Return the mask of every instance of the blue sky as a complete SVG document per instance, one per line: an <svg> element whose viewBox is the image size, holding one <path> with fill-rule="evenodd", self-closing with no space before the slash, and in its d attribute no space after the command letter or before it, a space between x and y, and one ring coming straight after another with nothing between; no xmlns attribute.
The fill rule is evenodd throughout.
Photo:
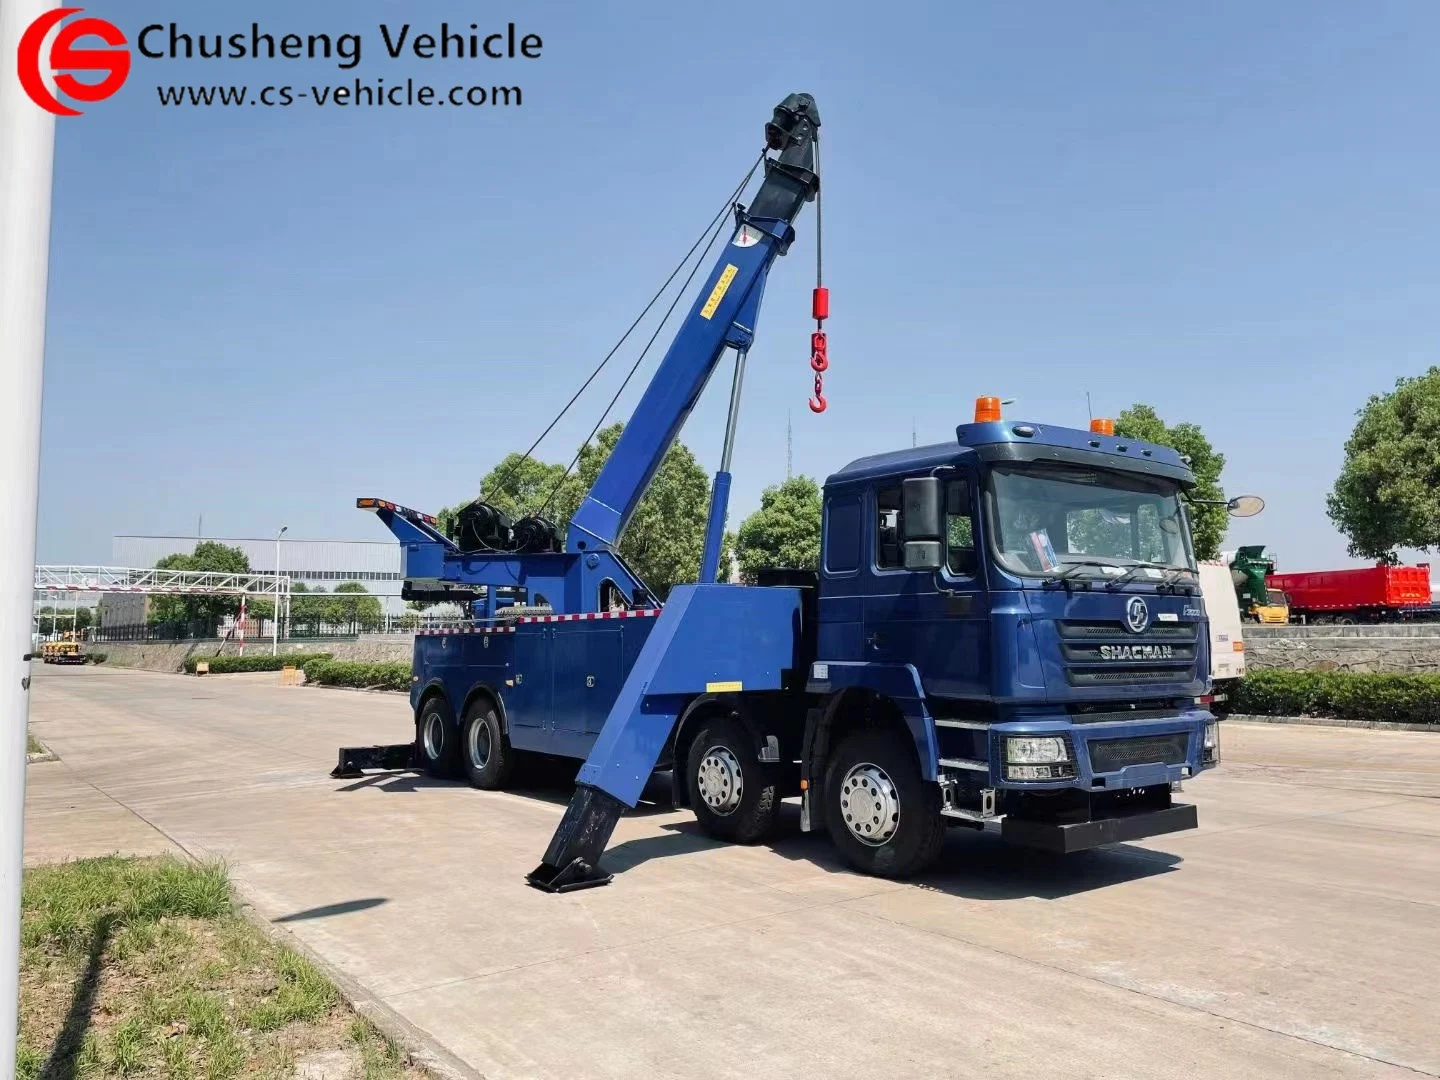
<svg viewBox="0 0 1440 1080"><path fill-rule="evenodd" d="M1440 91L1433 50L1440 9L1419 3L1004 4L684 4L259 2L201 13L193 3L97 1L87 9L127 30L174 19L189 32L362 33L366 56L353 72L323 60L139 61L118 97L58 123L38 556L45 562L107 561L114 532L206 534L388 539L353 500L369 493L430 510L459 501L502 454L529 444L642 306L753 158L770 108L792 89L815 93L822 113L826 277L833 293L826 414L806 409L815 216L806 210L795 246L773 271L750 365L735 460L732 524L783 474L787 414L793 418L795 471L821 477L864 453L950 438L980 393L1016 397L1011 415L1083 427L1088 391L1100 416L1146 400L1168 420L1199 422L1227 457L1226 490L1264 494L1267 512L1233 528L1229 542L1268 542L1288 570L1350 564L1323 507L1358 406L1433 362L1440 220L1431 111ZM512 109L160 108L157 83L332 84L410 76L431 84L520 84L525 104ZM507 23L544 39L540 59L393 61L384 56L378 24ZM718 377L681 436L711 471L720 455L728 375ZM549 460L568 460L629 365L618 364L540 449ZM642 389L638 378L621 403L622 419Z"/></svg>

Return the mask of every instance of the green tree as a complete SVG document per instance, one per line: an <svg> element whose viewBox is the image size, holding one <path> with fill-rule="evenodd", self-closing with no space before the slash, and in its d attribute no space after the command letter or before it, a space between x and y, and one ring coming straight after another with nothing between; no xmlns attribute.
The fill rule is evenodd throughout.
<svg viewBox="0 0 1440 1080"><path fill-rule="evenodd" d="M1197 481L1191 496L1196 500L1224 500L1220 478L1225 462L1224 456L1215 450L1198 425L1189 422L1167 425L1150 405L1138 403L1120 413L1115 425L1117 435L1170 447L1190 459L1190 467ZM1207 506L1193 505L1187 507L1197 559L1216 559L1228 528L1228 513L1223 505Z"/></svg>
<svg viewBox="0 0 1440 1080"><path fill-rule="evenodd" d="M365 586L358 582L347 582L337 585L330 599L326 621L338 625L356 625L366 629L372 629L380 624L382 616L382 608L379 598L369 594Z"/></svg>
<svg viewBox="0 0 1440 1080"><path fill-rule="evenodd" d="M294 627L317 627L328 620L329 610L329 596L322 587L310 588L303 582L293 582L290 606L290 624Z"/></svg>
<svg viewBox="0 0 1440 1080"><path fill-rule="evenodd" d="M234 596L154 596L146 618L149 623L201 622L215 626L224 616L238 614L241 598ZM200 541L190 554L177 553L164 557L156 563L156 569L230 573L248 573L251 569L246 556L240 549L212 541Z"/></svg>
<svg viewBox="0 0 1440 1080"><path fill-rule="evenodd" d="M1327 499L1327 514L1348 540L1350 555L1398 563L1397 547L1425 551L1440 545L1440 368L1432 367L1422 375L1398 379L1392 392L1371 396L1357 415L1358 419L1345 446L1344 464Z"/></svg>
<svg viewBox="0 0 1440 1080"><path fill-rule="evenodd" d="M36 631L42 635L47 636L57 632L66 632L73 628L82 631L90 627L94 621L94 612L88 607L76 607L44 606L37 610L33 618L36 624Z"/></svg>
<svg viewBox="0 0 1440 1080"><path fill-rule="evenodd" d="M760 507L743 521L736 534L735 552L742 580L753 583L759 570L768 567L817 569L819 564L822 503L821 492L816 481L806 476L795 476L779 485L767 487L762 494Z"/></svg>
<svg viewBox="0 0 1440 1080"><path fill-rule="evenodd" d="M698 579L710 494L710 480L688 447L677 440L670 448L619 541L620 554L658 598L664 599L674 585ZM573 483L566 483L556 499L556 520L563 530L597 477L623 430L623 424L617 423L600 431L595 439L581 450Z"/></svg>

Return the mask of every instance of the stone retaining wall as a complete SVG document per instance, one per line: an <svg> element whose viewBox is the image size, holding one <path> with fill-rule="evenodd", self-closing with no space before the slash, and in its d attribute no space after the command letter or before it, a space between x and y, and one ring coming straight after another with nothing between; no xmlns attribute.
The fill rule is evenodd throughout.
<svg viewBox="0 0 1440 1080"><path fill-rule="evenodd" d="M1247 670L1272 669L1295 670L1406 673L1440 673L1440 626L1432 624L1413 625L1244 627Z"/></svg>

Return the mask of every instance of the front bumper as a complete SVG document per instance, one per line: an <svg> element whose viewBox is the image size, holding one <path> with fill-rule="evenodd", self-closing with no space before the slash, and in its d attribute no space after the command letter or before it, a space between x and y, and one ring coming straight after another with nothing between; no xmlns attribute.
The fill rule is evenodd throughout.
<svg viewBox="0 0 1440 1080"><path fill-rule="evenodd" d="M1179 784L1218 764L1218 750L1208 755L1204 746L1206 727L1218 720L1209 710L1197 709L1158 719L1075 724L1070 718L1030 718L990 725L986 744L989 784L998 791L1050 791L1072 789L1094 792L1110 792ZM1007 770L1006 739L1013 736L1053 737L1063 740L1069 752L1063 775L1045 779L1015 779Z"/></svg>
<svg viewBox="0 0 1440 1080"><path fill-rule="evenodd" d="M1000 834L1006 841L1064 854L1198 827L1195 807L1173 803L1172 795L1185 781L1218 764L1219 746L1206 750L1206 729L1218 719L1205 708L1178 708L1173 713L1141 719L1118 719L1077 723L1068 715L1031 715L990 725L940 721L944 739L937 777L942 787L945 817ZM1017 736L1062 741L1067 751L1063 775L1044 779L1018 779L1007 772L1007 740ZM969 740L973 757L957 757Z"/></svg>

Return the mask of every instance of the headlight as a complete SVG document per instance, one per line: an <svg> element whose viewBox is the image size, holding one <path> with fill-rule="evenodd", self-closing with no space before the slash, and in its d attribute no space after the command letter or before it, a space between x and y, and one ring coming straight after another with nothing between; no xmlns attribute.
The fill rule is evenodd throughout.
<svg viewBox="0 0 1440 1080"><path fill-rule="evenodd" d="M1006 737L1006 759L1008 763L1030 765L1059 763L1069 761L1068 749L1064 739L1057 737Z"/></svg>
<svg viewBox="0 0 1440 1080"><path fill-rule="evenodd" d="M1219 762L1219 736L1218 732L1219 726L1218 722L1209 722L1205 726L1202 742L1202 761L1209 763Z"/></svg>

